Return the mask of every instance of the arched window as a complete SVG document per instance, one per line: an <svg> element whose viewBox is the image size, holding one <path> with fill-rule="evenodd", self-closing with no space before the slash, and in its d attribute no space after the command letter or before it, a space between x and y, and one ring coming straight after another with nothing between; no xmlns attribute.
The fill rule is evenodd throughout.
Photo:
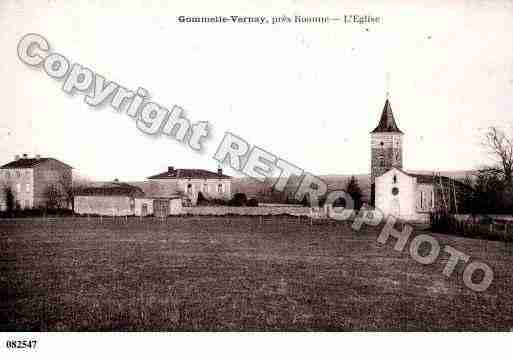
<svg viewBox="0 0 513 359"><path fill-rule="evenodd" d="M218 193L223 193L223 186L221 182L219 185L218 183Z"/></svg>
<svg viewBox="0 0 513 359"><path fill-rule="evenodd" d="M394 175L393 178L393 183L396 184L397 182L397 175Z"/></svg>

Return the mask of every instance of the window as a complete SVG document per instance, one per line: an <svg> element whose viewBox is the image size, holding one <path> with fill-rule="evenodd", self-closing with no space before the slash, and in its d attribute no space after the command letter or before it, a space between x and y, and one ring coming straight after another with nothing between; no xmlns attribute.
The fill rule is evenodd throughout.
<svg viewBox="0 0 513 359"><path fill-rule="evenodd" d="M192 185L193 184L189 183L187 185L187 193L190 194L192 193Z"/></svg>
<svg viewBox="0 0 513 359"><path fill-rule="evenodd" d="M394 175L393 178L393 183L396 184L397 182L397 175Z"/></svg>
<svg viewBox="0 0 513 359"><path fill-rule="evenodd" d="M17 184L16 185L16 190L19 194L21 191L21 184L19 183Z"/></svg>
<svg viewBox="0 0 513 359"><path fill-rule="evenodd" d="M223 186L220 182L220 184L218 184L218 193L223 193Z"/></svg>
<svg viewBox="0 0 513 359"><path fill-rule="evenodd" d="M30 208L30 201L29 200L25 200L25 207L26 209Z"/></svg>
<svg viewBox="0 0 513 359"><path fill-rule="evenodd" d="M208 184L205 183L203 187L203 191L204 193L208 193Z"/></svg>
<svg viewBox="0 0 513 359"><path fill-rule="evenodd" d="M16 171L16 177L21 177L21 173L18 169L18 171Z"/></svg>
<svg viewBox="0 0 513 359"><path fill-rule="evenodd" d="M26 192L29 193L30 191L30 185L28 182L25 187L26 187Z"/></svg>
<svg viewBox="0 0 513 359"><path fill-rule="evenodd" d="M384 158L380 158L379 163L379 164L381 167L385 167L385 162Z"/></svg>
<svg viewBox="0 0 513 359"><path fill-rule="evenodd" d="M424 207L424 194L421 190L420 195L420 208L423 209Z"/></svg>
<svg viewBox="0 0 513 359"><path fill-rule="evenodd" d="M9 179L11 175L10 172L11 171L6 171L6 175L7 179Z"/></svg>

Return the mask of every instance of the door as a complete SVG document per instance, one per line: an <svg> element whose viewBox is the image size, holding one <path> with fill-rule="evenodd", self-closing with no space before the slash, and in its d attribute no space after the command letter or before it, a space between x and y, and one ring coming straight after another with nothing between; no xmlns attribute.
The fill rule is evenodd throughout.
<svg viewBox="0 0 513 359"><path fill-rule="evenodd" d="M146 203L142 204L141 212L141 216L145 217L146 216L147 216L148 211L148 207Z"/></svg>
<svg viewBox="0 0 513 359"><path fill-rule="evenodd" d="M159 217L161 218L169 216L169 211L170 209L169 204L169 200L162 199L154 200L154 213L155 217Z"/></svg>
<svg viewBox="0 0 513 359"><path fill-rule="evenodd" d="M396 218L400 218L400 203L398 198L394 198L391 202L391 208L390 215L394 216Z"/></svg>

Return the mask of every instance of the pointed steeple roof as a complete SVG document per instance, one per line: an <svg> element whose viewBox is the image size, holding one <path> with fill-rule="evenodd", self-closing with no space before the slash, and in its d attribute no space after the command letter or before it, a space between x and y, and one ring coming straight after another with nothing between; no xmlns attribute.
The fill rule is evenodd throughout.
<svg viewBox="0 0 513 359"><path fill-rule="evenodd" d="M403 133L397 126L394 117L390 103L387 97L381 116L380 121L378 125L371 133L394 132L399 133Z"/></svg>

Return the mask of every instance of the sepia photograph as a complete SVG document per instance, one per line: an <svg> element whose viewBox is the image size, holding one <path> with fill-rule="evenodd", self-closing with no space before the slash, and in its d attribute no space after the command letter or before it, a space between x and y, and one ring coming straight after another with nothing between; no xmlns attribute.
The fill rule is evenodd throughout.
<svg viewBox="0 0 513 359"><path fill-rule="evenodd" d="M382 356L381 348L407 345L402 355L434 355L419 349L439 339L462 357L460 339L470 343L464 348L474 355L484 332L508 340L513 324L513 1L369 0L190 1L166 0L0 0L0 101L0 354L9 357L25 351L43 357L54 355L67 339L67 355L147 355L142 346L176 346L175 355L218 356L223 347L245 356L333 356L331 345L355 345L346 355Z"/></svg>

